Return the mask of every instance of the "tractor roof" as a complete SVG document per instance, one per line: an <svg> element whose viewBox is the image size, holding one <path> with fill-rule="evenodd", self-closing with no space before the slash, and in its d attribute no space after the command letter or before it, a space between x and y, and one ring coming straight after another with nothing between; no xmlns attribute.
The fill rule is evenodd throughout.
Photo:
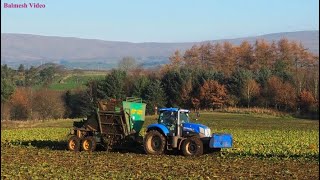
<svg viewBox="0 0 320 180"><path fill-rule="evenodd" d="M180 111L178 110L185 112L189 112L189 110L176 108L160 108L159 110L160 112L164 111L175 112Z"/></svg>

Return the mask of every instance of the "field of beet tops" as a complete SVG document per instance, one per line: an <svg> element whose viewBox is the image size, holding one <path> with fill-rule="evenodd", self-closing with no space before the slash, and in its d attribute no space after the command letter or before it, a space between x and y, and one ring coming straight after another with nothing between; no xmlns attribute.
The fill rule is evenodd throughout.
<svg viewBox="0 0 320 180"><path fill-rule="evenodd" d="M108 151L101 150L94 152L80 152L76 153L67 151L66 142L73 120L50 120L42 122L13 122L5 121L1 123L1 179L319 179L319 120L308 120L289 117L278 117L266 115L219 113L203 112L197 122L209 126L212 132L223 132L232 134L234 139L234 147L210 154L205 154L199 157L185 157L179 154L152 156L139 152ZM154 122L155 116L148 116L144 126Z"/></svg>

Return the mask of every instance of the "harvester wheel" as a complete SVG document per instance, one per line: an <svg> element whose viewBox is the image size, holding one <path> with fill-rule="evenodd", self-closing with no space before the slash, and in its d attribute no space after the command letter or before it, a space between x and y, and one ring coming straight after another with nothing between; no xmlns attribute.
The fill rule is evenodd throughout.
<svg viewBox="0 0 320 180"><path fill-rule="evenodd" d="M199 156L203 154L203 144L199 137L193 136L183 141L182 148L182 153L186 156Z"/></svg>
<svg viewBox="0 0 320 180"><path fill-rule="evenodd" d="M71 152L72 151L78 152L80 149L80 139L76 136L71 136L68 141L68 148Z"/></svg>
<svg viewBox="0 0 320 180"><path fill-rule="evenodd" d="M91 152L95 150L96 148L96 142L94 138L95 137L89 136L85 137L81 142L82 142L81 145L81 149L84 151L89 151Z"/></svg>
<svg viewBox="0 0 320 180"><path fill-rule="evenodd" d="M166 140L164 136L158 131L154 130L150 130L145 136L144 141L144 148L147 154L154 155L158 155L163 154L165 150Z"/></svg>

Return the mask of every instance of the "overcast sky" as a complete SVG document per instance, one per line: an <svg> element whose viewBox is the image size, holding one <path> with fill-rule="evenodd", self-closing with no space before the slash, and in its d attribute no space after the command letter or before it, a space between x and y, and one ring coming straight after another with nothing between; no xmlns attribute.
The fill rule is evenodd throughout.
<svg viewBox="0 0 320 180"><path fill-rule="evenodd" d="M7 33L20 33L56 36L75 37L116 41L143 42L185 42L211 40L259 35L280 32L288 32L306 30L319 30L319 0L197 0L102 0L31 0L27 1L23 0L1 0L1 31ZM27 3L29 8L4 8L5 3ZM28 3L37 3L44 4L46 8L31 8Z"/></svg>

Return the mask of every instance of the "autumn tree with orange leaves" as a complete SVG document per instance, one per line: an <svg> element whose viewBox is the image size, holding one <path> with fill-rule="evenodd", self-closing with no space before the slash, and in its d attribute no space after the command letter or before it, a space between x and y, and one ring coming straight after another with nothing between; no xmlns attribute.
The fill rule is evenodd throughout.
<svg viewBox="0 0 320 180"><path fill-rule="evenodd" d="M181 97L182 101L186 108L190 108L193 105L192 100L192 94L191 96L192 88L192 84L191 80L188 80L182 87L181 93ZM195 106L194 108L196 108Z"/></svg>
<svg viewBox="0 0 320 180"><path fill-rule="evenodd" d="M316 106L316 101L311 92L307 91L308 90L304 90L300 93L299 98L299 106L301 107L301 111L305 112L309 112L310 110Z"/></svg>
<svg viewBox="0 0 320 180"><path fill-rule="evenodd" d="M213 108L217 106L223 106L227 98L227 91L224 85L220 85L217 81L213 80L208 80L207 82L206 80L200 89L200 99L201 99L204 106Z"/></svg>
<svg viewBox="0 0 320 180"><path fill-rule="evenodd" d="M287 82L283 82L282 80L277 77L273 76L268 81L268 86L269 96L272 100L273 104L274 104L276 109L280 109L283 108L284 110L288 110L288 108L289 108L293 109L296 105L297 96L296 95L295 90L291 84Z"/></svg>
<svg viewBox="0 0 320 180"><path fill-rule="evenodd" d="M32 90L29 88L17 88L13 94L11 98L10 105L10 115L11 119L16 120L26 120L32 117Z"/></svg>

